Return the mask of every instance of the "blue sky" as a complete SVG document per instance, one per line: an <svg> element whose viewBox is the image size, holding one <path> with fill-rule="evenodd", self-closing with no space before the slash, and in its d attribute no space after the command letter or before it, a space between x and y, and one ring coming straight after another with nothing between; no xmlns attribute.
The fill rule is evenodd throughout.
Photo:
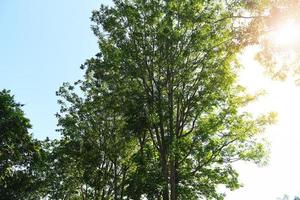
<svg viewBox="0 0 300 200"><path fill-rule="evenodd" d="M42 139L48 136L55 139L59 134L55 132L56 126L56 119L54 115L58 110L57 99L55 92L63 82L67 81L72 82L82 77L83 72L79 68L84 61L97 53L97 40L94 36L90 28L91 24L90 18L92 10L99 8L101 3L107 4L110 1L88 0L28 0L24 1L10 0L0 0L0 24L1 28L0 35L0 89L10 89L12 94L14 94L17 101L25 104L24 110L28 118L30 118L33 127L32 131L35 137Z"/></svg>

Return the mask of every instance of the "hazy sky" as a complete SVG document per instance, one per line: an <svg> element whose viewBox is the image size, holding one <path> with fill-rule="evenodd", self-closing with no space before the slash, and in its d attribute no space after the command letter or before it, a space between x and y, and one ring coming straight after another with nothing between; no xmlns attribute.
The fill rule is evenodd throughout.
<svg viewBox="0 0 300 200"><path fill-rule="evenodd" d="M58 110L55 92L62 83L68 81L72 82L82 77L82 71L78 68L85 60L97 53L97 42L90 29L91 23L89 19L92 10L98 8L101 3L106 4L110 1L87 0L28 0L24 1L10 0L0 0L0 24L1 28L0 35L0 89L10 89L15 96L17 100L25 104L24 109L33 126L32 131L35 137L42 139L48 136L52 138L58 137L58 133L55 132L56 122L54 115ZM279 112L279 122L267 131L265 135L269 138L272 152L269 165L262 168L249 164L241 163L237 164L245 188L229 193L227 200L274 200L285 193L294 195L300 193L300 161L299 150L300 138L299 134L300 88L295 86L292 82L274 82L263 76L261 68L253 60L251 50L243 56L242 61L246 68L241 77L241 81L248 86L249 90L253 92L261 88L267 89L270 93L252 107L254 112L262 112L274 110Z"/></svg>
<svg viewBox="0 0 300 200"><path fill-rule="evenodd" d="M241 61L245 68L242 72L240 78L242 84L247 86L248 90L253 93L261 89L265 89L268 93L259 99L256 103L250 105L248 109L254 113L264 113L274 111L278 112L278 119L276 124L268 128L264 134L270 144L270 148L271 152L268 165L263 167L257 167L256 165L247 163L239 163L236 165L239 170L241 179L245 187L231 193L227 196L226 200L275 200L279 197L283 197L284 193L291 196L300 195L300 172L299 174L300 164L299 148L300 140L300 123L299 119L300 107L300 86L296 86L293 80L290 79L284 82L270 80L263 72L263 68L254 60L254 54L253 49L249 48L242 56Z"/></svg>

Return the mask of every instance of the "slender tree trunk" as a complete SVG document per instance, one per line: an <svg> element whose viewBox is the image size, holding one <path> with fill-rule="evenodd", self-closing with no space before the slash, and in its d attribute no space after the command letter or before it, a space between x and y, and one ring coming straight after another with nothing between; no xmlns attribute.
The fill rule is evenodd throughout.
<svg viewBox="0 0 300 200"><path fill-rule="evenodd" d="M161 151L161 162L162 172L164 179L163 197L163 200L169 200L169 186L168 188L169 182L169 176L168 169L167 154L164 148Z"/></svg>
<svg viewBox="0 0 300 200"><path fill-rule="evenodd" d="M127 169L123 169L123 175L121 185L120 184L121 190L120 188L121 192L120 191L121 195L120 193L120 199L123 199L125 186L126 177L127 173Z"/></svg>
<svg viewBox="0 0 300 200"><path fill-rule="evenodd" d="M88 188L86 184L85 194L85 198L88 199L89 198L88 193Z"/></svg>
<svg viewBox="0 0 300 200"><path fill-rule="evenodd" d="M179 181L178 172L179 164L178 159L176 156L175 159L170 162L171 167L170 170L170 178L171 194L171 200L177 200L178 198L178 185Z"/></svg>
<svg viewBox="0 0 300 200"><path fill-rule="evenodd" d="M116 161L115 159L114 166L114 200L118 200L118 183L117 180L118 182L117 175L117 168Z"/></svg>
<svg viewBox="0 0 300 200"><path fill-rule="evenodd" d="M169 141L172 153L171 151L170 155L171 154L169 165L170 175L169 184L170 182L170 198L171 200L175 200L177 199L176 194L176 174L175 161L176 153L172 151L176 151L176 147L174 150L174 146L173 143L176 142L176 137L174 133L174 101L173 80L173 72L171 67L167 67L167 80L168 86L167 84L168 90L168 106L169 130Z"/></svg>
<svg viewBox="0 0 300 200"><path fill-rule="evenodd" d="M175 200L177 199L176 190L176 173L175 162L173 158L170 162L170 180L171 196L171 200Z"/></svg>

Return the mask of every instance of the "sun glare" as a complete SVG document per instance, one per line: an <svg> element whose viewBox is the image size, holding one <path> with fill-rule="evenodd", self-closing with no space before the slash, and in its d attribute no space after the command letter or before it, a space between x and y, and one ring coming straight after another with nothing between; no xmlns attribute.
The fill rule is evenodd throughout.
<svg viewBox="0 0 300 200"><path fill-rule="evenodd" d="M291 47L297 45L298 42L299 44L300 38L300 27L293 21L288 21L290 22L282 23L282 24L277 26L278 28L271 32L271 36L270 38L271 42L280 47Z"/></svg>

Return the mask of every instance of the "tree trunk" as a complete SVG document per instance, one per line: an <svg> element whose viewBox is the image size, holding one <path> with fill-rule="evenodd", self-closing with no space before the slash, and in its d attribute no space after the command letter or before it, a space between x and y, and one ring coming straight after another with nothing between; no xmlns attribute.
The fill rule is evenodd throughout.
<svg viewBox="0 0 300 200"><path fill-rule="evenodd" d="M170 162L170 180L171 196L171 200L175 200L177 199L176 194L176 174L175 163L173 159Z"/></svg>
<svg viewBox="0 0 300 200"><path fill-rule="evenodd" d="M114 200L118 200L118 183L117 170L117 166L116 162L117 162L115 159L114 164Z"/></svg>
<svg viewBox="0 0 300 200"><path fill-rule="evenodd" d="M176 156L175 159L171 161L170 166L171 164L170 172L171 170L170 174L171 173L170 177L171 193L171 200L177 200L178 198L178 185L179 181L178 172L179 164L178 159Z"/></svg>
<svg viewBox="0 0 300 200"><path fill-rule="evenodd" d="M163 200L169 200L169 186L168 188L169 182L169 178L168 167L167 158L167 154L164 148L163 150L162 148L161 153L161 157L160 155L161 161L162 173L164 178L164 182L163 195Z"/></svg>

